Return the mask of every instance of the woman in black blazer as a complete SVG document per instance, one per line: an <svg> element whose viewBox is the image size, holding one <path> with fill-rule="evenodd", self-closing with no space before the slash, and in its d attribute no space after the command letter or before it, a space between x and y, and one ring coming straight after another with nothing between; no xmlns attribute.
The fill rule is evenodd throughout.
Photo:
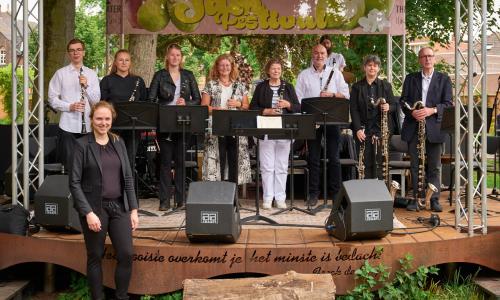
<svg viewBox="0 0 500 300"><path fill-rule="evenodd" d="M273 198L278 208L286 208L286 185L288 170L288 159L290 151L290 140L273 140L266 137L259 141L259 151L260 171L262 175L263 197L263 209L271 209ZM282 64L280 60L276 59L272 59L265 65L265 71L268 78L256 86L250 106L250 110L260 110L262 114L269 116L300 112L300 105L294 87L289 83L281 79L282 71Z"/></svg>
<svg viewBox="0 0 500 300"><path fill-rule="evenodd" d="M90 115L92 132L78 139L75 148L72 170L70 176L70 188L74 201L74 205L79 214L87 252L87 275L93 299L103 299L102 288L102 261L106 236L108 232L116 254L117 264L115 272L116 299L129 299L127 294L132 268L132 231L138 227L138 217L137 213L138 203L135 195L133 178L125 145L122 139L109 131L116 113L111 103L100 101L92 109Z"/></svg>
<svg viewBox="0 0 500 300"><path fill-rule="evenodd" d="M381 168L381 152L379 147L378 156L375 152L375 143L380 140L381 134L381 118L383 110L388 112L388 122L389 136L393 131L393 123L391 119L391 113L396 109L396 105L392 91L392 87L390 83L384 80L378 79L381 63L380 58L375 55L367 55L364 59L363 66L365 73L365 77L353 85L350 95L350 111L352 122L352 129L358 151L362 142L365 143L364 162L366 167L365 172L365 179L378 178L382 179ZM385 98L388 103L375 107L370 101L376 101L380 98Z"/></svg>
<svg viewBox="0 0 500 300"><path fill-rule="evenodd" d="M196 80L192 72L182 68L182 54L180 46L176 44L172 44L167 47L167 51L165 57L165 68L155 73L150 86L149 93L149 100L166 106L171 105L199 105L201 100L200 94ZM177 209L182 207L185 199L182 199L182 182L185 178L184 170L181 168L184 157L182 141L182 137L180 133L162 133L159 135L160 157L160 186L159 193L160 205L159 210L165 211L170 209L170 195L172 177L171 172L172 167L171 162L173 157L176 167L175 176L175 195L174 197ZM186 140L190 140L189 135Z"/></svg>

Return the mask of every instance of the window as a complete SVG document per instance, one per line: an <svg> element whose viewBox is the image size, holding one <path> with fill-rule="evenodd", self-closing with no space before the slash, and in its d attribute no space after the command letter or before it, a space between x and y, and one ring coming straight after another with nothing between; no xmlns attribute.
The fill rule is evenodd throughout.
<svg viewBox="0 0 500 300"><path fill-rule="evenodd" d="M5 49L1 48L3 49L0 49L0 65L5 65L6 63L6 58L7 54Z"/></svg>

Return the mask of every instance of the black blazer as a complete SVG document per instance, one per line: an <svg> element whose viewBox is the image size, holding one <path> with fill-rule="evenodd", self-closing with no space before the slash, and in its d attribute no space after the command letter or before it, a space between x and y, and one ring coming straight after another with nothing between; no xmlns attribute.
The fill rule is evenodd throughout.
<svg viewBox="0 0 500 300"><path fill-rule="evenodd" d="M100 213L102 208L102 178L101 167L102 169L99 147L92 132L76 140L75 146L72 170L70 176L70 190L72 194L74 202L74 206L81 216L85 216L91 212ZM125 210L127 211L139 208L134 189L134 182L125 144L121 138L116 140L110 135L110 141L116 150L121 163L123 188L124 188L123 195Z"/></svg>
<svg viewBox="0 0 500 300"><path fill-rule="evenodd" d="M258 110L262 111L267 108L272 108L272 102L273 92L270 87L268 78L258 84L255 89L249 109L252 110ZM284 83L283 98L291 103L290 109L286 108L286 112L291 113L300 113L300 105L294 88L289 82L283 81Z"/></svg>
<svg viewBox="0 0 500 300"><path fill-rule="evenodd" d="M429 87L426 102L426 107L437 107L438 113L426 118L426 135L428 140L433 143L443 143L445 140L445 135L441 133L441 123L444 109L453 106L453 98L451 81L449 76L440 72L434 71ZM411 111L406 108L403 101L407 103L411 106L417 101L422 101L422 72L415 72L406 76L403 87L401 99L401 108L405 115L401 135L403 140L409 142L417 133L417 122L411 115Z"/></svg>
<svg viewBox="0 0 500 300"><path fill-rule="evenodd" d="M174 96L176 86L167 69L162 69L154 74L149 90L149 95L148 97L149 101L161 104L166 105L172 101ZM201 101L201 97L196 80L192 72L181 68L180 75L181 86L180 97L185 99L187 105L199 105Z"/></svg>
<svg viewBox="0 0 500 300"><path fill-rule="evenodd" d="M365 78L353 84L350 96L350 111L352 123L351 125L353 130L354 135L363 126L367 129L368 119L368 110L372 105L368 96L368 91L369 85ZM388 115L388 120L389 132L393 133L394 128L391 114L396 110L397 106L393 95L391 83L378 78L373 82L376 84L377 88L376 100L381 97L386 99L390 105L390 109ZM374 108L376 112L375 116L378 125L376 134L380 134L380 125L381 113L379 108Z"/></svg>

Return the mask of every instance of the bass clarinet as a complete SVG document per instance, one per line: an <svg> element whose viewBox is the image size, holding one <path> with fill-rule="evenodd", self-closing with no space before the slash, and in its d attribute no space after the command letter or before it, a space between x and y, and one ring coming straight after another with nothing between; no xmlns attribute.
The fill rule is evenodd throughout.
<svg viewBox="0 0 500 300"><path fill-rule="evenodd" d="M389 190L393 200L395 199L396 193L400 188L399 182L395 181L390 181L389 156L389 149L390 135L388 125L388 111L382 111L380 124L381 130L381 148L383 161L382 166L382 175L385 182ZM371 99L371 104L376 107L380 107L382 105L387 103L387 99L381 97L376 100Z"/></svg>
<svg viewBox="0 0 500 300"><path fill-rule="evenodd" d="M418 141L417 145L418 161L418 182L417 195L415 199L418 205L418 209L430 209L430 199L433 193L439 191L432 183L428 183L424 198L422 196L424 192L425 180L425 166L426 144L426 123L425 119L418 121ZM411 111L416 110L423 109L425 106L422 101L416 101L411 107L407 102L403 102L404 106Z"/></svg>

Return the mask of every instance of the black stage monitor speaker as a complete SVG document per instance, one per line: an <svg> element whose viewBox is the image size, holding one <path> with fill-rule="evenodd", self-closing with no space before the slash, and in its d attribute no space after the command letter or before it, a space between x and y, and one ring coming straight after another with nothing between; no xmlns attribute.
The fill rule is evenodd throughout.
<svg viewBox="0 0 500 300"><path fill-rule="evenodd" d="M44 227L48 230L63 230L81 232L81 226L78 213L73 206L73 200L69 188L69 179L68 175L52 175L46 177L42 185L35 194L35 219L37 224Z"/></svg>
<svg viewBox="0 0 500 300"><path fill-rule="evenodd" d="M224 242L233 243L239 238L241 231L240 216L237 201L236 184L231 182L210 182L192 182L189 187L189 191L186 203L186 235L191 242Z"/></svg>
<svg viewBox="0 0 500 300"><path fill-rule="evenodd" d="M369 179L365 180L351 180L343 182L341 190L334 202L332 210L327 220L326 227L327 232L342 241L349 240L370 239L381 238L387 235L387 233L393 229L393 201L389 192L384 182L376 179Z"/></svg>

